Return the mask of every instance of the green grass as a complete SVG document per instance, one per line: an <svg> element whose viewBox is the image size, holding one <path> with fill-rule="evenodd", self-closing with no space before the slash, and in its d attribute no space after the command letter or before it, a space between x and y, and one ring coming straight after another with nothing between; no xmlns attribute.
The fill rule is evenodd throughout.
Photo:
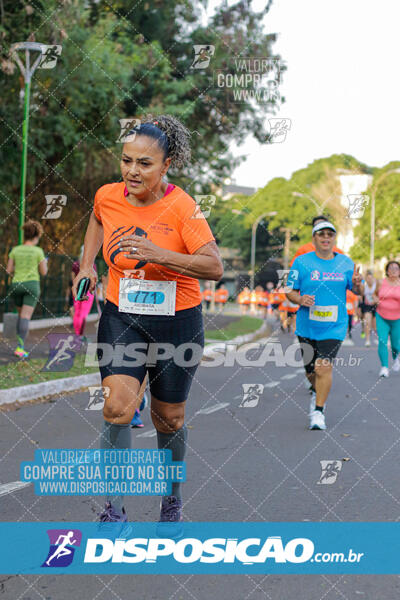
<svg viewBox="0 0 400 600"><path fill-rule="evenodd" d="M205 331L205 337L209 339L222 340L227 340L235 338L237 336L255 332L257 330L262 326L263 320L259 318L247 316L242 316L240 319L230 322L224 329L208 330Z"/></svg>
<svg viewBox="0 0 400 600"><path fill-rule="evenodd" d="M6 389L19 386L40 383L56 379L88 374L98 371L98 367L84 367L85 353L75 355L73 367L70 370L61 372L45 372L41 371L45 364L47 359L43 358L29 359L19 361L0 366L0 389Z"/></svg>
<svg viewBox="0 0 400 600"><path fill-rule="evenodd" d="M75 356L73 367L70 370L61 372L44 372L42 369L46 363L47 358L37 358L22 360L4 365L0 365L0 389L6 389L26 385L40 383L56 379L71 377L98 372L98 367L85 367L85 353L80 353ZM254 332L261 327L263 320L258 318L247 316L243 316L238 319L230 323L223 329L209 330L205 331L205 338L225 341L240 335Z"/></svg>

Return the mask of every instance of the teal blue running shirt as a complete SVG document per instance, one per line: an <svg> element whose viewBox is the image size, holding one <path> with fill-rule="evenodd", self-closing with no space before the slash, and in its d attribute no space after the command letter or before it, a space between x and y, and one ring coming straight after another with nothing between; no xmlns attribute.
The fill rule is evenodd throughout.
<svg viewBox="0 0 400 600"><path fill-rule="evenodd" d="M296 334L313 340L335 339L343 340L346 335L348 324L348 317L346 307L346 289L352 289L352 278L354 270L354 263L349 257L336 253L333 259L327 260L319 258L314 251L295 258L287 280L287 286L299 291L301 295L315 295L315 305L311 307L300 306L297 313L296 328Z"/></svg>

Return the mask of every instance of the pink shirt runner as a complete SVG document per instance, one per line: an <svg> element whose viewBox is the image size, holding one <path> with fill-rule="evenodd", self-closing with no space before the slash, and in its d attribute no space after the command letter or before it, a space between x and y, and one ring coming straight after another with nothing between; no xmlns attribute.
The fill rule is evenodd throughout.
<svg viewBox="0 0 400 600"><path fill-rule="evenodd" d="M393 320L400 319L400 285L390 285L387 279L383 279L379 291L379 303L377 307L377 313L382 317L389 320Z"/></svg>

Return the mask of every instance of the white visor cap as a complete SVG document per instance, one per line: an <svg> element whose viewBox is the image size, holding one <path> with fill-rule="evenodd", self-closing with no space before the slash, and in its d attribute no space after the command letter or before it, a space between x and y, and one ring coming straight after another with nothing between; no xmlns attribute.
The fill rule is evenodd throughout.
<svg viewBox="0 0 400 600"><path fill-rule="evenodd" d="M312 235L313 235L317 232L324 229L329 229L335 232L336 234L336 229L333 224L327 221L322 221L313 227L312 231Z"/></svg>

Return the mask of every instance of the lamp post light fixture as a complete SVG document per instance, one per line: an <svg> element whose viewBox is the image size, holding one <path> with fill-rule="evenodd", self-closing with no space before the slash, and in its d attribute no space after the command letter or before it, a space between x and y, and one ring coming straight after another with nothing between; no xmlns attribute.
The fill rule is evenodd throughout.
<svg viewBox="0 0 400 600"><path fill-rule="evenodd" d="M27 160L29 117L30 90L32 77L36 69L39 65L42 59L42 44L35 42L21 42L12 45L10 49L11 56L18 65L24 78L25 83L24 104L24 115L22 139L22 158L21 175L19 219L18 234L19 244L23 244L23 227L25 216L25 200L26 182ZM25 51L25 65L22 61L17 51ZM36 58L31 61L31 53L37 53Z"/></svg>

